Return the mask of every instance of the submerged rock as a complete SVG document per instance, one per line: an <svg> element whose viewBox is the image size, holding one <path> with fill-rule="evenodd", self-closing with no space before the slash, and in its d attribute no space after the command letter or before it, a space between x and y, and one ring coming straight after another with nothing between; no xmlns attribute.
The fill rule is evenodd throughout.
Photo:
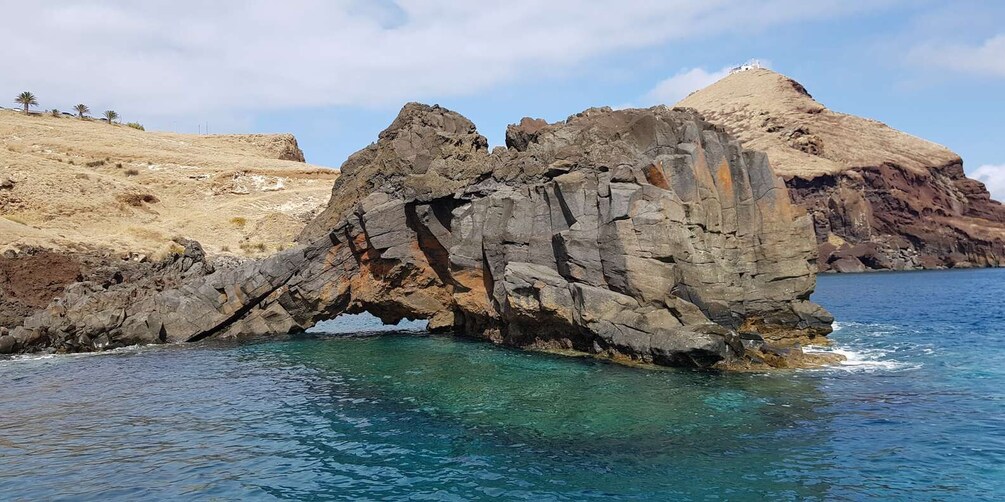
<svg viewBox="0 0 1005 502"><path fill-rule="evenodd" d="M377 142L348 158L327 209L306 227L296 248L228 270L190 270L202 259L183 258L176 286L154 291L136 287L77 295L38 313L14 332L22 347L43 346L52 338L123 343L195 341L209 337L246 337L298 332L338 314L369 311L390 324L403 319L429 319L432 330L451 331L513 346L578 352L657 365L714 367L785 358L756 356L768 345L821 340L831 329L832 316L808 300L815 283L815 249L810 216L791 204L783 181L771 169L764 153L743 150L735 139L692 112L661 107L627 110L591 109L554 124L528 119L506 131L508 148L488 152L488 143L467 119L443 108L409 103Z"/></svg>

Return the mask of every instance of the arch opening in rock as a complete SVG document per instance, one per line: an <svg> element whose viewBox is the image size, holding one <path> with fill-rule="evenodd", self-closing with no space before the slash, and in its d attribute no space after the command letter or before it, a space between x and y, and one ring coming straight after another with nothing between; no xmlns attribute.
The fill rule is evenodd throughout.
<svg viewBox="0 0 1005 502"><path fill-rule="evenodd" d="M312 327L307 329L305 333L312 334L337 335L353 335L363 333L369 334L403 332L426 332L428 327L428 320L411 320L405 319L393 324L384 323L380 318L367 312L355 314L343 314L330 319L320 321Z"/></svg>

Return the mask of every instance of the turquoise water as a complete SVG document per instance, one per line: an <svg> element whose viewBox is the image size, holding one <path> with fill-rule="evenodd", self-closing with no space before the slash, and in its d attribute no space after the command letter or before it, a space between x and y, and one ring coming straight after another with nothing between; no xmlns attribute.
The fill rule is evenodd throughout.
<svg viewBox="0 0 1005 502"><path fill-rule="evenodd" d="M1005 270L822 276L815 299L836 314L841 326L832 339L851 360L837 369L783 373L726 375L684 371L642 371L594 361L512 351L481 343L408 332L379 335L317 335L249 345L205 345L145 348L102 354L0 361L0 500L254 499L575 500L605 499L788 500L991 500L1005 496ZM357 319L335 323L346 332L366 329Z"/></svg>

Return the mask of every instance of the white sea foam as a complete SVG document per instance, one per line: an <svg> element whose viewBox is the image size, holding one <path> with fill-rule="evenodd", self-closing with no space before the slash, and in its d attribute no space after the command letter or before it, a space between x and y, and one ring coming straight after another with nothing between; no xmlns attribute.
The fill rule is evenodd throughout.
<svg viewBox="0 0 1005 502"><path fill-rule="evenodd" d="M59 354L23 354L15 355L7 359L0 359L0 364L7 363L28 363L37 361L56 360L65 360L88 357L111 355L120 355L155 349L169 346L169 344L144 344L121 347L109 350L90 352L83 352Z"/></svg>
<svg viewBox="0 0 1005 502"><path fill-rule="evenodd" d="M900 371L917 369L921 367L921 363L912 363L886 359L887 351L879 349L859 349L855 350L845 347L839 347L807 346L802 349L807 353L820 353L837 354L846 358L838 364L828 368L850 371L874 372L879 371Z"/></svg>

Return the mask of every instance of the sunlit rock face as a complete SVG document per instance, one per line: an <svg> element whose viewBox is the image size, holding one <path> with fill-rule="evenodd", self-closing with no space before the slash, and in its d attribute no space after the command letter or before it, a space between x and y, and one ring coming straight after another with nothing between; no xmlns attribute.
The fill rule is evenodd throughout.
<svg viewBox="0 0 1005 502"><path fill-rule="evenodd" d="M642 363L699 367L796 364L798 350L779 350L774 346L820 340L832 330L830 314L808 300L815 283L815 246L811 218L791 203L785 187L762 153L744 150L736 140L691 112L663 107L625 110L591 109L554 124L527 119L507 130L507 147L489 151L487 142L466 118L440 107L409 103L376 142L347 159L327 209L304 230L298 247L258 262L186 279L180 286L153 293L131 292L137 297L119 316L94 315L100 304L39 312L17 334L23 338L44 329L52 340L109 333L113 340L190 341L210 337L259 336L300 331L340 313L368 311L391 323L406 318L430 319L430 327L522 347L578 352Z"/></svg>

